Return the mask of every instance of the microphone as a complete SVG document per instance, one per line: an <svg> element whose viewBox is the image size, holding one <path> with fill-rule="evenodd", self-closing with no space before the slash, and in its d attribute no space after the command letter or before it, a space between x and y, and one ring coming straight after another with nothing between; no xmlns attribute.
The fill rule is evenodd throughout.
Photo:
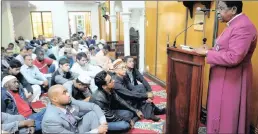
<svg viewBox="0 0 258 134"><path fill-rule="evenodd" d="M173 43L173 47L176 48L176 40L178 36L185 32L191 27L194 25L203 25L205 23L202 22L198 22L200 23L196 23L192 24L185 29L183 31L176 35L176 36Z"/></svg>
<svg viewBox="0 0 258 134"><path fill-rule="evenodd" d="M196 10L199 11L206 12L215 11L217 10L203 8L199 7L197 7Z"/></svg>

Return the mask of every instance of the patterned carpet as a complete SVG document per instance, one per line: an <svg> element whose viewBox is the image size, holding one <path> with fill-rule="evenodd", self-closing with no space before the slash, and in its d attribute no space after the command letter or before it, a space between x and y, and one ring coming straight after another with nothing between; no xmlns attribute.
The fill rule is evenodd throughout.
<svg viewBox="0 0 258 134"><path fill-rule="evenodd" d="M144 133L149 133L147 134L154 133L162 133L162 129L166 118L166 115L160 115L158 116L162 119L161 120L160 122L154 122L150 120L143 120L136 122L134 128L129 131L129 133L133 134ZM162 108L166 107L166 96L167 98L166 90L160 86L150 80L146 78L146 79L149 83L151 85L154 95L155 96L153 101L158 107ZM32 104L32 108L33 107L35 111L40 111L43 107L44 109L46 105L49 101L48 97L45 95L43 95L40 100L42 100ZM204 134L206 133L206 129L204 127L200 127L198 133L200 134Z"/></svg>

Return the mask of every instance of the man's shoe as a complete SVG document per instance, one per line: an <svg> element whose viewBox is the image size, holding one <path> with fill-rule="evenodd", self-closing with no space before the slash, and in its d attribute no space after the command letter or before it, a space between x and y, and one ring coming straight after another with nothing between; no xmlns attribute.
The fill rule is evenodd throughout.
<svg viewBox="0 0 258 134"><path fill-rule="evenodd" d="M163 108L161 109L155 106L154 113L156 115L161 115L166 114L166 108Z"/></svg>

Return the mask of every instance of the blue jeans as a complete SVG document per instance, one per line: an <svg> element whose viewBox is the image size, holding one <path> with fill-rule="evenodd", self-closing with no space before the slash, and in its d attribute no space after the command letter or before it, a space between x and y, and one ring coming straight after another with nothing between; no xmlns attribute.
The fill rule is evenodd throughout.
<svg viewBox="0 0 258 134"><path fill-rule="evenodd" d="M125 131L130 129L130 124L128 122L124 121L118 121L116 122L108 122L108 130L111 131ZM126 110L115 110L115 113L121 117L122 117L129 120L133 118L134 114L130 111Z"/></svg>
<svg viewBox="0 0 258 134"><path fill-rule="evenodd" d="M54 64L50 65L50 67L48 69L48 73L54 73L55 71L55 64Z"/></svg>
<svg viewBox="0 0 258 134"><path fill-rule="evenodd" d="M34 113L27 118L31 119L35 121L35 127L36 125L35 130L36 131L41 130L41 122L43 118L44 114L46 110L46 108L44 108L44 109L37 113Z"/></svg>

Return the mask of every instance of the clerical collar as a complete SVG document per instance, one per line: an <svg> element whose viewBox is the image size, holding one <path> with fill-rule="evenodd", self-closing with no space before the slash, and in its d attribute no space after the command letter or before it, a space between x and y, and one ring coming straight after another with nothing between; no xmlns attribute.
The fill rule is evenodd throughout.
<svg viewBox="0 0 258 134"><path fill-rule="evenodd" d="M244 13L241 13L235 16L228 22L227 21L227 26L229 26L232 21Z"/></svg>

